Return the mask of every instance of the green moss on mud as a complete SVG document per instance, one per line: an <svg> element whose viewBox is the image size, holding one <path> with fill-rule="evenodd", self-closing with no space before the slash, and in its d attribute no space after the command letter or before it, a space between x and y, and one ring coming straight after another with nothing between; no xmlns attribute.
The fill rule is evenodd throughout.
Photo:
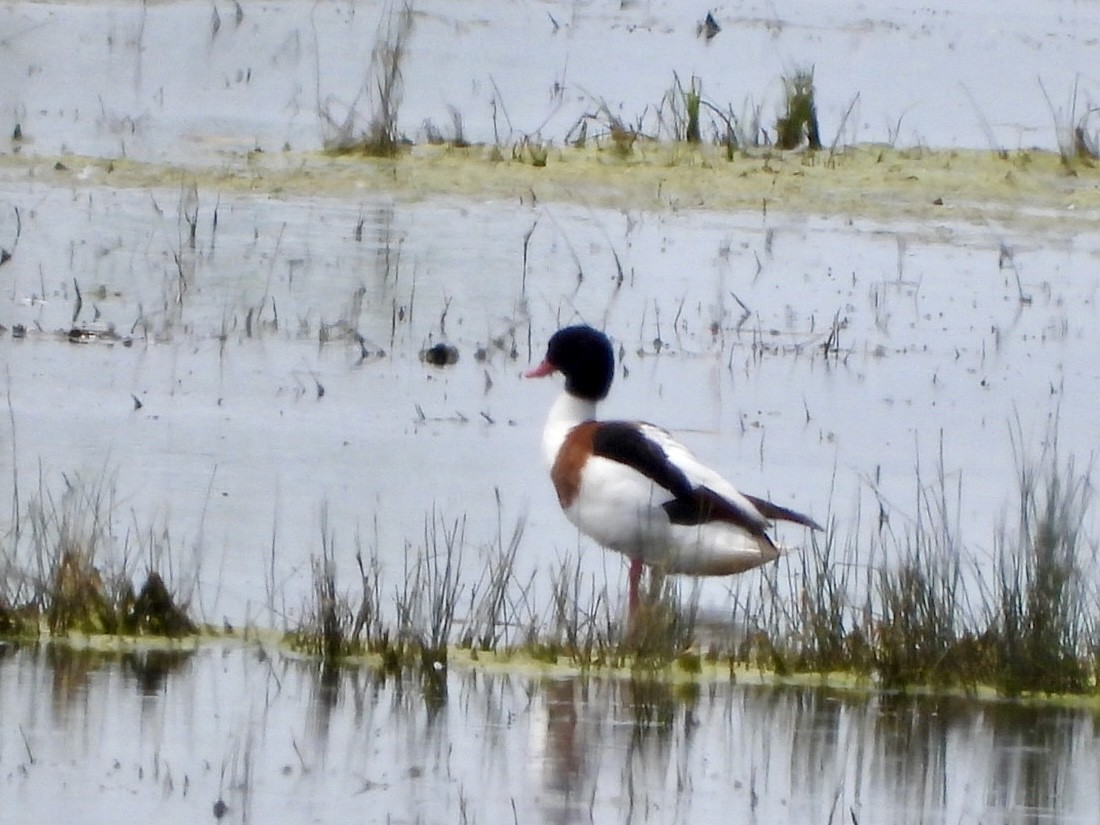
<svg viewBox="0 0 1100 825"><path fill-rule="evenodd" d="M548 147L544 166L517 159L507 160L492 147L416 146L393 160L318 153L263 153L219 166L176 166L72 157L52 158L15 155L0 157L0 178L80 186L152 187L177 186L184 180L221 192L251 192L290 197L360 197L365 193L385 193L412 200L439 195L508 200L531 204L550 201L577 203L594 207L665 210L700 209L721 211L762 210L867 218L1016 223L1039 229L1053 225L1065 230L1100 227L1100 169L1084 165L1068 169L1055 152L1020 151L1003 156L986 151L909 149L867 145L830 152L789 152L762 150L737 154L726 161L723 147L638 141L627 158L609 146Z"/></svg>

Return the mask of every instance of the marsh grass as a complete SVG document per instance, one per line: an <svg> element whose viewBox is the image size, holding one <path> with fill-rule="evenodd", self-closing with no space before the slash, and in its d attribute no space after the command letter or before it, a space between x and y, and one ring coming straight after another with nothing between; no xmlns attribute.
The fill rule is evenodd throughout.
<svg viewBox="0 0 1100 825"><path fill-rule="evenodd" d="M615 656L621 636L621 624L611 611L606 584L600 587L594 577L583 573L579 558L567 558L561 560L556 568L551 571L551 612L549 633L535 643L535 657L552 662L563 656L573 663L584 667L606 663Z"/></svg>
<svg viewBox="0 0 1100 825"><path fill-rule="evenodd" d="M196 633L197 625L188 613L188 605L173 594L161 572L149 563L139 587L135 587L135 560L127 543L119 541L113 522L115 504L113 482L104 476L94 481L64 477L63 491L55 494L41 478L36 492L28 501L25 515L26 535L18 534L2 554L3 578L0 587L0 633L15 635L36 635L44 628L50 635L61 636L72 633L178 637Z"/></svg>
<svg viewBox="0 0 1100 825"><path fill-rule="evenodd" d="M385 671L398 671L417 662L426 669L446 668L449 643L463 585L459 579L465 520L446 523L435 513L425 520L423 544L415 549L406 545L402 583L394 590L395 625L389 625L384 616L381 567L376 554L364 563L361 546L357 548L356 559L361 588L357 606L349 593L338 587L335 536L327 525L327 510L323 511L321 551L311 562L312 586L295 627L287 632L286 641L293 649L335 664L351 657L372 654L380 657Z"/></svg>
<svg viewBox="0 0 1100 825"><path fill-rule="evenodd" d="M434 511L424 522L423 543L418 547L411 571L408 565L408 546L406 552L405 588L398 602L400 636L418 648L424 667L446 666L448 646L459 600L464 586L460 580L466 523L465 517L448 521Z"/></svg>
<svg viewBox="0 0 1100 825"><path fill-rule="evenodd" d="M684 138L687 142L699 144L702 140L700 123L701 91L701 81L693 77L689 88L683 91L683 97L686 120L684 134Z"/></svg>
<svg viewBox="0 0 1100 825"><path fill-rule="evenodd" d="M1090 131L1090 117L1097 112L1097 107L1089 106L1078 116L1079 79L1076 79L1072 90L1068 112L1064 112L1055 105L1041 80L1039 84L1045 98L1053 120L1060 161L1067 173L1074 174L1077 166L1081 165L1091 167L1100 159L1100 137L1094 132Z"/></svg>
<svg viewBox="0 0 1100 825"><path fill-rule="evenodd" d="M675 661L682 660L695 644L695 633L698 616L700 588L698 580L672 578L662 574L659 570L650 569L646 588L635 614L629 618L620 648L632 656L634 668L662 668ZM691 592L685 597L681 589L686 584Z"/></svg>
<svg viewBox="0 0 1100 825"><path fill-rule="evenodd" d="M150 635L177 638L198 633L198 627L184 608L179 605L161 575L155 570L150 570L137 594L133 595L128 581L124 583L123 614L120 630L127 635Z"/></svg>
<svg viewBox="0 0 1100 825"><path fill-rule="evenodd" d="M26 635L30 629L26 620L8 601L5 596L0 595L0 638L14 638Z"/></svg>
<svg viewBox="0 0 1100 825"><path fill-rule="evenodd" d="M1072 461L1060 463L1054 449L1045 468L1021 461L1018 474L1019 502L1014 536L1001 531L997 541L997 569L994 592L984 642L989 648L987 659L999 688L1009 696L1029 692L1079 693L1095 687L1097 675L1092 657L1098 642L1094 592L1088 592L1086 572L1095 572L1096 546L1082 535L1082 526L1092 495L1087 473L1078 473Z"/></svg>
<svg viewBox="0 0 1100 825"><path fill-rule="evenodd" d="M940 460L936 481L926 486L918 482L916 516L895 536L885 511L880 513L878 543L839 542L833 524L803 554L800 573L788 589L794 596L785 600L775 574L766 574L758 599L739 599L746 631L735 650L736 659L784 674L796 672L846 672L869 677L881 688L895 691L917 686L973 690L983 684L1004 695L1095 692L1097 685L1097 614L1093 592L1087 584L1096 574L1096 545L1083 534L1083 523L1091 505L1089 475L1051 454L1034 461L1018 456L1017 522L1013 530L1001 529L995 538L996 562L993 577L959 540L960 485L950 489Z"/></svg>
<svg viewBox="0 0 1100 825"><path fill-rule="evenodd" d="M460 646L487 652L498 650L510 644L509 630L526 624L529 638L533 638L537 631L533 613L530 609L530 595L534 575L523 585L516 577L515 564L525 530L525 518L519 518L506 544L499 528L500 499L498 494L498 531L495 543L491 546L482 577L471 589L469 618L462 632Z"/></svg>
<svg viewBox="0 0 1100 825"><path fill-rule="evenodd" d="M403 95L402 65L405 59L413 27L413 11L411 5L403 4L399 7L388 7L384 14L359 96L349 107L344 119L338 122L327 110L322 110L322 116L335 134L326 141L326 149L339 154L359 153L375 157L395 157L403 143L398 127L398 117ZM359 108L365 100L369 103L370 111L365 129L359 127Z"/></svg>
<svg viewBox="0 0 1100 825"><path fill-rule="evenodd" d="M955 487L952 506L948 498L949 488L944 469L941 441L936 481L930 486L922 485L919 465L917 473L916 521L905 529L899 545L900 563L882 568L877 577L878 616L873 630L871 663L883 687L897 689L914 684L934 685L973 684L976 674L961 642L968 634L968 615L961 600L962 560L957 523L961 488Z"/></svg>
<svg viewBox="0 0 1100 825"><path fill-rule="evenodd" d="M287 635L287 642L295 649L318 658L324 663L332 663L362 651L361 636L368 620L359 618L369 613L368 603L369 595L365 574L361 607L357 610L353 609L350 598L338 589L335 553L335 535L328 527L327 509L321 512L321 554L311 559L311 576L312 586L309 600L303 607L298 626Z"/></svg>
<svg viewBox="0 0 1100 825"><path fill-rule="evenodd" d="M665 131L676 141L698 144L702 142L701 122L700 118L702 103L702 81L697 77L693 76L685 88L679 76L674 74L673 87L666 93L658 114L658 121L665 123L664 110L668 109L670 122L666 126Z"/></svg>
<svg viewBox="0 0 1100 825"><path fill-rule="evenodd" d="M609 150L614 156L624 160L633 156L636 142L644 135L642 124L644 114L632 125L625 118L613 112L606 101L600 100L597 104L596 111L583 114L566 134L565 142L577 148L582 148L590 135L589 126L594 127L592 135L600 146Z"/></svg>
<svg viewBox="0 0 1100 825"><path fill-rule="evenodd" d="M795 149L805 145L812 150L822 149L817 115L814 85L814 74L812 69L798 69L789 77L783 78L785 111L776 121L776 147L787 150Z"/></svg>
<svg viewBox="0 0 1100 825"><path fill-rule="evenodd" d="M429 145L447 145L457 149L469 148L472 144L466 139L463 116L455 106L447 106L452 125L451 132L449 136L444 133L442 129L429 120L425 122L423 127L425 138Z"/></svg>
<svg viewBox="0 0 1100 825"><path fill-rule="evenodd" d="M522 579L516 571L528 541L522 517L507 531L499 514L495 538L471 554L465 518L449 518L434 510L425 516L421 540L408 543L396 586L386 585L377 547L367 556L357 538L351 590L339 585L336 535L322 510L320 551L311 564L312 585L285 643L329 668L373 661L383 674L419 674L425 697L438 706L446 699L446 677L452 645L467 649L472 659L484 654L525 655L535 661L659 674L674 666L690 674L722 661L761 667L779 675L849 673L891 692L918 687L971 691L985 685L1006 696L1096 692L1098 625L1095 595L1096 546L1083 527L1092 506L1090 473L1059 459L1053 446L1036 461L1017 455L1017 500L1010 525L996 532L992 567L960 541L961 481L949 481L941 457L932 483L923 483L919 466L912 517L891 508L871 484L879 512L869 530L861 530L862 512L858 506L849 532L841 536L834 516L802 551L793 551L779 563L731 580L734 606L728 619L700 633L698 581L648 571L639 607L631 618L608 584L567 555L548 570L549 604L536 604L535 572ZM56 496L42 481L25 508L22 546L5 545L0 560L0 636L104 634L179 636L200 630L166 582L178 563L166 538L158 550L130 547L136 528L118 538L113 485L108 478L91 483L69 478ZM144 576L134 576L142 554L146 556Z"/></svg>
<svg viewBox="0 0 1100 825"><path fill-rule="evenodd" d="M730 104L721 105L703 96L703 79L693 75L686 84L674 72L672 84L656 105L648 106L632 121L614 112L606 100L596 99L594 111L582 115L566 133L563 143L582 150L592 136L603 149L623 160L633 158L638 145L666 140L676 144L700 145L709 139L723 148L726 160L733 161L738 151L748 151L773 144L762 124L762 107L747 99L739 116ZM780 117L777 129L783 139L774 142L782 148L796 148L806 143L812 148L821 148L814 95L812 70L803 70L784 80L786 113ZM681 157L674 152L669 163L676 165Z"/></svg>
<svg viewBox="0 0 1100 825"><path fill-rule="evenodd" d="M699 603L699 584L693 581L690 594L685 597L681 590L683 582L651 569L634 615L628 615L621 604L610 597L607 585L582 570L579 558L566 557L551 572L552 592L548 634L530 633L523 647L537 659L553 663L561 659L581 668L604 667L650 670L664 668L676 661L692 672L698 670L700 656L693 651Z"/></svg>
<svg viewBox="0 0 1100 825"><path fill-rule="evenodd" d="M535 135L525 137L514 146L512 156L513 160L528 164L536 168L542 168L546 166L549 158L550 144Z"/></svg>
<svg viewBox="0 0 1100 825"><path fill-rule="evenodd" d="M960 642L963 635L957 598L959 577L957 558L951 558L926 543L926 534L912 532L909 552L899 565L881 571L878 577L878 598L880 610L870 647L870 663L884 689L897 690L913 685L947 686L952 685L973 686L976 676Z"/></svg>
<svg viewBox="0 0 1100 825"><path fill-rule="evenodd" d="M790 669L827 672L853 666L865 668L865 642L853 625L848 597L853 588L850 578L855 567L844 562L854 556L854 548L850 537L845 548L839 548L835 519L827 525L822 538L812 535L809 551L800 555L801 576L797 592L798 614L801 618L796 661L790 663Z"/></svg>

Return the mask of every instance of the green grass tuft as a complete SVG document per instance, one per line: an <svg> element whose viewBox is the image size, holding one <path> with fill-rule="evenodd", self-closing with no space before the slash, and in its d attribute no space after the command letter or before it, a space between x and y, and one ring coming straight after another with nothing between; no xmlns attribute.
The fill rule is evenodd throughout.
<svg viewBox="0 0 1100 825"><path fill-rule="evenodd" d="M1008 696L1027 692L1078 693L1095 687L1096 674L1089 655L1096 645L1096 620L1087 612L1094 603L1084 584L1086 562L1095 560L1095 549L1080 532L1091 494L1087 476L1076 473L1072 461L1061 467L1055 455L1041 474L1026 462L1020 468L1018 521L1015 537L999 537L997 590L986 638L991 646L997 685Z"/></svg>
<svg viewBox="0 0 1100 825"><path fill-rule="evenodd" d="M814 74L812 69L799 69L790 77L784 78L785 102L785 112L776 122L776 144L779 149L789 150L798 148L804 144L814 151L822 148L817 117L814 84Z"/></svg>

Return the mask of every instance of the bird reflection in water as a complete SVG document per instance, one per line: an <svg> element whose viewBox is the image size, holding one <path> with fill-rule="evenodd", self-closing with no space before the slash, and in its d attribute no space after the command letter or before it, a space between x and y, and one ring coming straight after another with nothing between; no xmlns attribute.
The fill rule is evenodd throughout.
<svg viewBox="0 0 1100 825"><path fill-rule="evenodd" d="M599 739L599 726L582 717L585 683L578 679L544 680L532 711L529 750L531 769L537 779L541 801L551 822L572 822L578 813L592 805L596 787L597 770L588 770L590 755L600 752L600 748L590 743L589 738Z"/></svg>
<svg viewBox="0 0 1100 825"><path fill-rule="evenodd" d="M569 822L588 819L590 813L610 795L619 798L627 806L634 805L633 789L647 785L642 776L653 772L663 776L672 759L673 742L680 749L691 747L695 705L700 695L697 684L682 688L661 679L642 676L626 679L602 679L574 678L542 681L532 709L529 748L530 766L540 789L540 803L552 822ZM605 784L615 779L600 791L601 773ZM615 765L602 764L605 759L615 760Z"/></svg>

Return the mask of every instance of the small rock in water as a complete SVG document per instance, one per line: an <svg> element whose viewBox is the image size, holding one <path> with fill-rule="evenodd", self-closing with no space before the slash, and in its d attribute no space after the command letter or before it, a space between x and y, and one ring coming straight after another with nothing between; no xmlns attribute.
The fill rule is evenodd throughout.
<svg viewBox="0 0 1100 825"><path fill-rule="evenodd" d="M721 28L711 12L708 12L703 22L699 24L697 31L702 36L709 41L719 33Z"/></svg>
<svg viewBox="0 0 1100 825"><path fill-rule="evenodd" d="M452 345L442 343L438 343L426 349L421 352L421 360L434 366L446 366L455 364L459 358L459 353L457 348Z"/></svg>
<svg viewBox="0 0 1100 825"><path fill-rule="evenodd" d="M94 325L73 326L65 334L69 342L81 344L90 343L105 343L112 344L121 342L125 345L129 345L129 339L122 339L114 329L112 325Z"/></svg>

